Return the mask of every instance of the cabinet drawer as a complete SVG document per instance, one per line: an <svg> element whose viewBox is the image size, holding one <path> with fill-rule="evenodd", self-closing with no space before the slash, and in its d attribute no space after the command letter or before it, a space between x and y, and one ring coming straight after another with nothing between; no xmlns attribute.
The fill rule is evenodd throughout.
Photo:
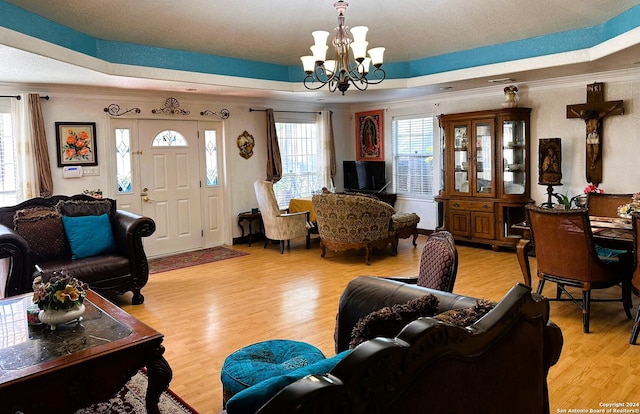
<svg viewBox="0 0 640 414"><path fill-rule="evenodd" d="M494 208L493 203L489 202L479 201L467 201L453 200L449 202L452 209L457 209L469 211L474 211L493 212Z"/></svg>

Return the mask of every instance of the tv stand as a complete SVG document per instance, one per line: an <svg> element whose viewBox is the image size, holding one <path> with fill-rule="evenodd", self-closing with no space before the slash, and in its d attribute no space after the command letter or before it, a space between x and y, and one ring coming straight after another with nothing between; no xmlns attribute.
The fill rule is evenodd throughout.
<svg viewBox="0 0 640 414"><path fill-rule="evenodd" d="M382 201L394 207L397 198L397 194L393 193L385 193L387 192L380 193L374 192L372 193Z"/></svg>

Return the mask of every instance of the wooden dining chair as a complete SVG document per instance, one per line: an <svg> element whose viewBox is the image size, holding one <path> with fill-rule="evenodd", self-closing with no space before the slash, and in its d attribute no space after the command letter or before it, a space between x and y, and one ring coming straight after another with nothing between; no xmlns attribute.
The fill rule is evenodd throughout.
<svg viewBox="0 0 640 414"><path fill-rule="evenodd" d="M546 281L557 283L556 300L575 302L583 311L583 332L589 333L591 302L621 301L627 318L631 319L631 282L632 262L630 254L626 253L604 260L599 257L593 238L587 209L574 209L566 210L542 208L527 204L526 208L531 230L531 235L536 247L538 285L537 292L541 294ZM621 284L621 297L592 299L591 291L595 289L605 289ZM568 286L582 288L582 299L574 297L566 288ZM562 297L563 292L567 297Z"/></svg>
<svg viewBox="0 0 640 414"><path fill-rule="evenodd" d="M588 193L586 200L586 207L588 210L590 216L609 217L618 217L617 208L621 205L631 202L633 194L621 194L599 193Z"/></svg>
<svg viewBox="0 0 640 414"><path fill-rule="evenodd" d="M633 250L634 254L633 259L634 267L634 271L631 282L631 287L634 294L640 296L640 213L634 213L632 216L632 224L634 239L634 245ZM639 305L634 322L629 342L631 344L636 344L637 339L640 331L640 305Z"/></svg>

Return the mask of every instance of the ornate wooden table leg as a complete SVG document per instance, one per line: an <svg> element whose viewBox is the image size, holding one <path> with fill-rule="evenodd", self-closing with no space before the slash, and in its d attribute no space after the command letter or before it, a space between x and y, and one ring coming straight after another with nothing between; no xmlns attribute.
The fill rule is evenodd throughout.
<svg viewBox="0 0 640 414"><path fill-rule="evenodd" d="M516 247L516 253L521 270L524 278L524 282L527 286L531 286L531 275L529 259L529 254L533 247L529 239L521 239L518 243Z"/></svg>
<svg viewBox="0 0 640 414"><path fill-rule="evenodd" d="M164 346L159 345L147 363L148 385L146 396L146 401L147 413L152 414L160 414L158 405L161 394L167 389L172 378L172 371L167 361L164 359L163 354L165 350Z"/></svg>

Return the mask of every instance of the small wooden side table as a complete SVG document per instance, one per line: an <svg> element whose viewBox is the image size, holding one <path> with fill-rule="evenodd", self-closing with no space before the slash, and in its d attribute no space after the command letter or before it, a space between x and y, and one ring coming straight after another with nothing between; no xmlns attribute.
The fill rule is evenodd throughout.
<svg viewBox="0 0 640 414"><path fill-rule="evenodd" d="M264 232L263 231L263 227L261 212L254 213L250 212L243 212L238 214L238 225L241 229L242 233L242 238L244 241L245 231L243 224L246 220L248 223L248 245L251 246L253 233L253 222L258 220L260 233Z"/></svg>

